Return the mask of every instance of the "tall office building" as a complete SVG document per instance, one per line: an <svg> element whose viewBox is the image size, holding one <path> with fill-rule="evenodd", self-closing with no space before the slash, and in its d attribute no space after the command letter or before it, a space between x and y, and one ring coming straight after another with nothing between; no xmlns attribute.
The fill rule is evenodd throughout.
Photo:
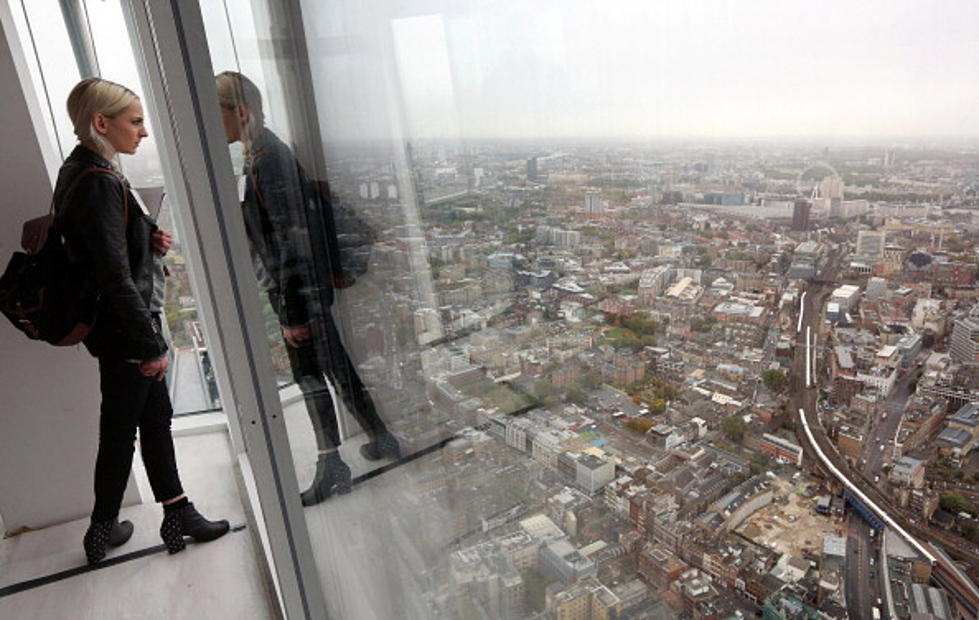
<svg viewBox="0 0 979 620"><path fill-rule="evenodd" d="M885 231L864 230L866 231L858 231L856 243L855 254L862 257L881 259L884 257L885 242L886 235Z"/></svg>
<svg viewBox="0 0 979 620"><path fill-rule="evenodd" d="M956 321L952 332L949 351L951 357L954 361L966 364L979 364L979 305L975 305L968 317Z"/></svg>
<svg viewBox="0 0 979 620"><path fill-rule="evenodd" d="M527 181L536 181L538 177L538 161L537 157L533 157L528 159L526 163L527 167Z"/></svg>
<svg viewBox="0 0 979 620"><path fill-rule="evenodd" d="M805 231L809 229L809 221L811 208L811 204L809 201L800 199L795 202L793 212L792 225L792 229L798 231Z"/></svg>
<svg viewBox="0 0 979 620"><path fill-rule="evenodd" d="M841 200L844 198L844 185L841 178L837 176L827 176L819 183L819 195L823 198L837 198Z"/></svg>
<svg viewBox="0 0 979 620"><path fill-rule="evenodd" d="M604 207L602 201L601 192L598 190L590 190L586 192L585 199L585 210L588 215L600 215L604 213Z"/></svg>
<svg viewBox="0 0 979 620"><path fill-rule="evenodd" d="M845 217L844 204L842 198L834 197L829 199L829 217Z"/></svg>

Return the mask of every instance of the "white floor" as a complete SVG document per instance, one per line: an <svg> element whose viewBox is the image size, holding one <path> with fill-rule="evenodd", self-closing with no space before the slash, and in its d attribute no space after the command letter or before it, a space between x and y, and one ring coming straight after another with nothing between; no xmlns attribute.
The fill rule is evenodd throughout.
<svg viewBox="0 0 979 620"><path fill-rule="evenodd" d="M5 620L116 619L257 619L272 618L269 595L251 533L245 530L204 545L190 544L185 551L171 556L163 552L87 573L41 587L0 598L0 617ZM176 451L185 490L202 514L210 518L226 518L233 524L245 523L245 514L237 490L227 432L223 430L204 434L176 437ZM0 541L0 588L85 564L81 541L88 522L84 519ZM159 545L158 530L162 514L158 504L148 503L123 509L121 517L135 522L134 538L122 547L110 551L109 557ZM146 501L153 502L143 473L137 465L137 478Z"/></svg>
<svg viewBox="0 0 979 620"><path fill-rule="evenodd" d="M421 503L418 480L434 467L441 467L433 453L357 485L349 495L333 498L304 512L330 618L359 620L428 619L437 617L428 610L424 594L447 559L436 524L444 522L444 507ZM177 555L158 553L0 598L0 620L203 618L209 620L273 618L271 596L251 532L245 530L208 544L192 545ZM209 433L176 436L177 455L185 490L204 515L213 518L227 518L234 524L245 523L245 513L238 492L227 433L221 425L211 423ZM87 518L0 541L0 588L85 564L80 541L88 524ZM288 398L285 413L300 489L308 485L314 471L316 448L302 398ZM122 509L121 517L135 522L134 538L121 548L110 551L109 558L161 544L158 533L162 510L153 502ZM366 439L362 434L345 442L340 451L356 477L387 463L367 463L359 454L359 447ZM143 497L152 502L152 496L137 457L136 476Z"/></svg>

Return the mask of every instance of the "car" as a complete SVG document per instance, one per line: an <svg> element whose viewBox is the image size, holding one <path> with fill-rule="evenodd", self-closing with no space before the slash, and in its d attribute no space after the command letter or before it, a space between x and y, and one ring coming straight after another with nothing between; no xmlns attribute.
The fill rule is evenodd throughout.
<svg viewBox="0 0 979 620"><path fill-rule="evenodd" d="M869 563L871 567L875 565L875 558L870 556Z"/></svg>

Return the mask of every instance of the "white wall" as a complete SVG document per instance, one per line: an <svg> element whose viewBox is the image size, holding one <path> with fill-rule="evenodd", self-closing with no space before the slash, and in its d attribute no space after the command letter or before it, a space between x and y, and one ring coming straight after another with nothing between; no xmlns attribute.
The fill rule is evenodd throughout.
<svg viewBox="0 0 979 620"><path fill-rule="evenodd" d="M99 394L96 362L82 347L58 348L29 340L0 316L0 495L0 518L7 533L26 527L39 528L89 515L93 503L92 479L97 445ZM0 140L4 153L0 176L0 269L5 268L11 254L19 248L22 221L46 213L52 192L50 174L35 132L35 116L41 111L25 69L23 52L19 49L7 3L0 3L0 83L7 85L0 101ZM132 475L123 504L138 503L139 497ZM63 111L63 102L56 102L55 113Z"/></svg>

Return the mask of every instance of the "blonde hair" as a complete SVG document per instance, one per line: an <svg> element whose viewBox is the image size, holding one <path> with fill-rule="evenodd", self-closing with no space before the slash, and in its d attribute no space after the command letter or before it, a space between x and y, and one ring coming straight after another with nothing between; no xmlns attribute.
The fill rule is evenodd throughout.
<svg viewBox="0 0 979 620"><path fill-rule="evenodd" d="M219 104L223 107L230 109L234 109L241 105L245 105L250 113L250 119L245 127L246 133L253 136L256 132L264 126L264 113L261 93L255 83L241 73L230 71L225 71L215 76Z"/></svg>
<svg viewBox="0 0 979 620"><path fill-rule="evenodd" d="M69 94L66 106L75 134L80 141L94 144L103 156L110 160L116 155L115 150L109 142L95 130L94 116L100 114L111 119L127 108L138 96L131 90L119 84L99 78L88 78L78 83Z"/></svg>

